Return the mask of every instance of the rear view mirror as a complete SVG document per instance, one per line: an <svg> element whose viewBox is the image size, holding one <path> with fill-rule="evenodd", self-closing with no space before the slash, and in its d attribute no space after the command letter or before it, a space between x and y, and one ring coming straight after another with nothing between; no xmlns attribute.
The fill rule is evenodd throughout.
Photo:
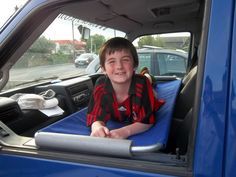
<svg viewBox="0 0 236 177"><path fill-rule="evenodd" d="M81 25L77 27L79 28L78 29L81 35L81 39L88 40L90 37L90 29Z"/></svg>

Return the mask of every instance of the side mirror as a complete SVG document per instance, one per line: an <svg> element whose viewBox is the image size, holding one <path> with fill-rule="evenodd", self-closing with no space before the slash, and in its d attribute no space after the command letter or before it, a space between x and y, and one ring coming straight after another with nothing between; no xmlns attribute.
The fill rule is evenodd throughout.
<svg viewBox="0 0 236 177"><path fill-rule="evenodd" d="M81 35L81 39L88 40L90 37L90 29L81 25L77 27L79 28L78 29Z"/></svg>

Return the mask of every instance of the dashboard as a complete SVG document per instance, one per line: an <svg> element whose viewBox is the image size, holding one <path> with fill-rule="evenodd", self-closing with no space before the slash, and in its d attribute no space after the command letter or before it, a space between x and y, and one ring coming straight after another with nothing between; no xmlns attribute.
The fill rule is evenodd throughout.
<svg viewBox="0 0 236 177"><path fill-rule="evenodd" d="M53 123L88 106L89 101L92 94L94 84L98 76L92 78L89 76L82 76L80 77L74 78L67 80L61 81L54 83L47 83L43 85L34 86L33 88L27 88L20 90L17 92L12 92L12 94L21 93L28 93L39 94L48 90L52 90L56 93L54 97L58 99L58 105L64 112L63 114L50 117L44 114L40 110L30 109L21 109L17 101L10 98L9 93L4 95L0 95L0 123L4 124L7 127L16 134L28 137L33 137L35 132L40 129ZM9 131L5 132L5 128L2 126L0 126L0 134L2 131L2 136L8 136Z"/></svg>
<svg viewBox="0 0 236 177"><path fill-rule="evenodd" d="M49 89L53 90L56 94L57 99L58 98L60 106L68 111L69 114L73 113L87 106L93 89L93 83L89 76L82 76L84 77L80 77L60 82L43 86L39 86L35 87L35 92L38 93L49 90Z"/></svg>

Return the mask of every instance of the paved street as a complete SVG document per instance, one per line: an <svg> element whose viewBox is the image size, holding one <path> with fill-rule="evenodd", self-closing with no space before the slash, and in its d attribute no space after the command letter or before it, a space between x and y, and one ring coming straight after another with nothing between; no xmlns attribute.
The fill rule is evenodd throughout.
<svg viewBox="0 0 236 177"><path fill-rule="evenodd" d="M58 76L58 78L63 78L63 77L75 75L82 74L85 72L85 68L77 68L73 65L75 64L61 64L59 65L40 66L37 67L16 69L11 69L10 76L10 80L13 81L28 80L32 80L40 78L46 78L56 76L54 77Z"/></svg>
<svg viewBox="0 0 236 177"><path fill-rule="evenodd" d="M28 68L12 69L11 68L9 81L7 84L4 89L5 90L16 87L18 85L24 86L29 85L35 82L36 83L39 81L51 81L64 78L71 77L85 73L85 67L83 68L76 68L73 63L69 64L63 64L57 65L41 66ZM21 83L26 83L24 84Z"/></svg>

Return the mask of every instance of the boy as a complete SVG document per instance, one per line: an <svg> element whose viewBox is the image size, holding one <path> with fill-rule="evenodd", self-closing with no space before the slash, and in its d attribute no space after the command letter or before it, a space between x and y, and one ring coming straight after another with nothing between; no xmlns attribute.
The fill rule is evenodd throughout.
<svg viewBox="0 0 236 177"><path fill-rule="evenodd" d="M100 51L100 64L105 76L100 77L96 82L93 93L88 108L87 121L87 125L91 127L91 136L125 139L132 135L146 131L155 123L155 117L154 113L164 102L156 99L153 93L151 84L145 76L135 74L135 70L138 66L138 57L136 49L131 42L126 39L118 37L116 37L107 41L102 47ZM110 130L106 127L106 122L111 119L116 121L128 123L129 124L121 128Z"/></svg>

